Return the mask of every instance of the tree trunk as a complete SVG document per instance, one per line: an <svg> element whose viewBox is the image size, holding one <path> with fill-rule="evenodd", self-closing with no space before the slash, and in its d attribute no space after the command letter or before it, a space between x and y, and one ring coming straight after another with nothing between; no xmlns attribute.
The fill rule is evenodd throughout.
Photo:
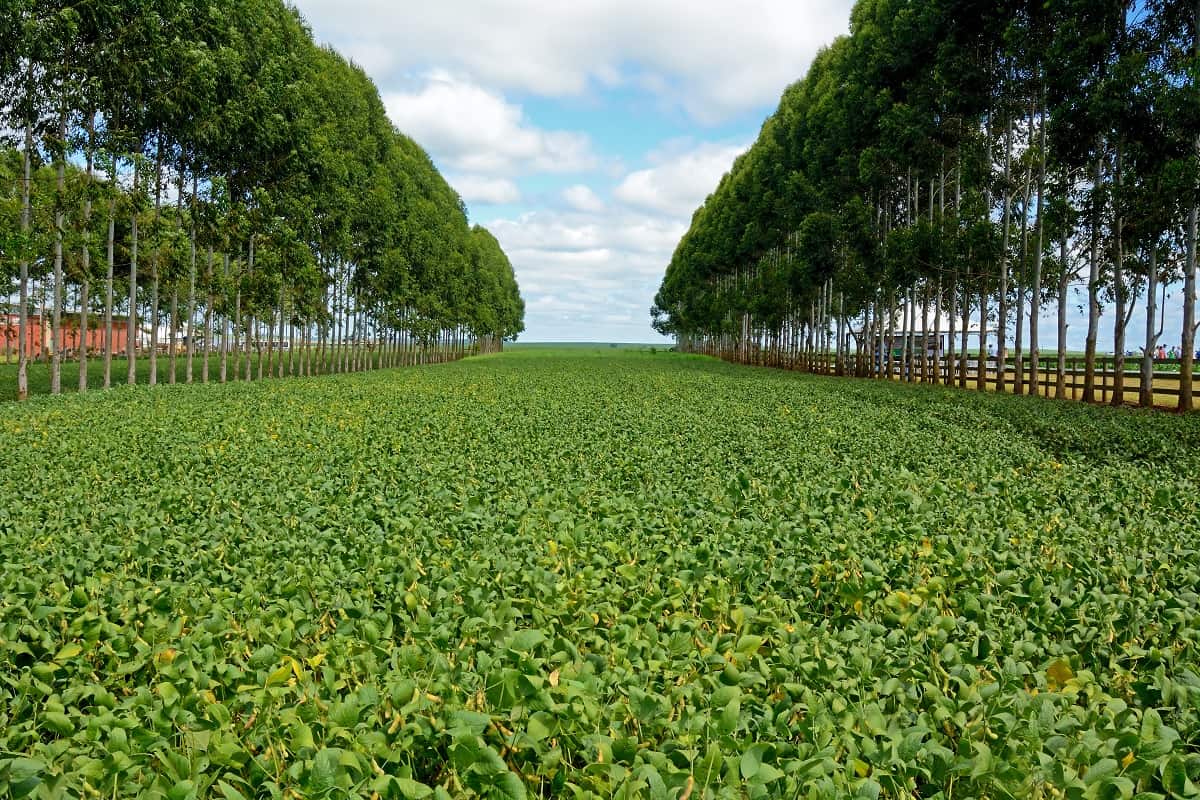
<svg viewBox="0 0 1200 800"><path fill-rule="evenodd" d="M169 347L168 384L173 385L177 383L177 333L180 326L179 313L179 294L177 286L173 286L172 290L169 315L170 319L169 338Z"/></svg>
<svg viewBox="0 0 1200 800"><path fill-rule="evenodd" d="M1197 328L1195 317L1197 294L1196 284L1198 219L1200 208L1193 202L1189 215L1187 230L1187 252L1184 270L1183 327L1181 341L1180 379L1178 408L1183 411L1193 410L1193 375L1196 332ZM1194 54L1196 61L1200 62L1200 0L1196 1L1193 18ZM1200 135L1196 136L1194 147L1197 167L1200 170ZM1200 76L1193 72L1193 89L1197 88Z"/></svg>
<svg viewBox="0 0 1200 800"><path fill-rule="evenodd" d="M56 205L54 219L55 234L54 243L52 329L51 334L52 342L50 388L51 394L61 394L61 374L63 341L62 314L64 287L63 260L65 217L65 154L67 131L67 115L65 109L60 114L58 131L60 151L55 153L56 169Z"/></svg>
<svg viewBox="0 0 1200 800"><path fill-rule="evenodd" d="M1197 245L1199 208L1194 204L1189 213L1185 270L1183 310L1182 350L1180 363L1179 410L1184 411L1193 410L1193 377L1196 328L1195 313L1197 297L1196 275L1197 267ZM1197 139L1197 150L1200 154L1200 139Z"/></svg>
<svg viewBox="0 0 1200 800"><path fill-rule="evenodd" d="M986 374L988 365L988 342L987 321L988 297L986 289L981 287L980 292L979 325L980 350L977 362L976 388L981 391L986 389L987 378Z"/></svg>
<svg viewBox="0 0 1200 800"><path fill-rule="evenodd" d="M191 211L189 223L189 279L187 301L186 349L185 383L192 384L194 375L196 294L196 264L197 260L196 241L195 209L198 186L197 176L193 173L193 179L191 199Z"/></svg>
<svg viewBox="0 0 1200 800"><path fill-rule="evenodd" d="M244 368L244 380L248 382L254 378L253 368L253 353L256 348L255 342L257 338L256 320L251 308L250 297L247 297L246 310L243 318L245 359ZM246 277L252 280L254 275L256 251L255 235L251 233L248 246L248 255Z"/></svg>
<svg viewBox="0 0 1200 800"><path fill-rule="evenodd" d="M140 166L135 155L133 179L133 208L131 214L131 230L130 235L131 245L129 283L129 307L126 343L127 363L127 381L129 385L136 385L136 346L138 338L138 322L136 304L136 289L138 246L138 204Z"/></svg>
<svg viewBox="0 0 1200 800"><path fill-rule="evenodd" d="M83 211L83 241L81 249L81 272L79 312L79 362L78 391L82 393L88 390L88 362L87 353L90 293L91 265L91 237L90 224L92 213L92 181L94 169L94 113L88 118L88 144L86 156L86 192Z"/></svg>
<svg viewBox="0 0 1200 800"><path fill-rule="evenodd" d="M105 327L104 342L103 388L107 389L111 387L111 370L114 351L113 313L114 297L115 243L115 216L116 202L115 198L110 200L108 220L104 311L104 323ZM114 173L113 179L115 191L116 177ZM113 163L115 172L116 161L114 157Z"/></svg>
<svg viewBox="0 0 1200 800"><path fill-rule="evenodd" d="M30 248L27 240L31 225L31 185L32 181L31 156L33 145L32 122L27 119L24 134L21 222L22 243L19 267L18 353L17 401L25 401L29 396L28 375L28 344L29 266L28 255Z"/></svg>
<svg viewBox="0 0 1200 800"><path fill-rule="evenodd" d="M212 350L212 341L214 337L214 327L213 320L215 300L215 294L212 289L213 283L213 249L210 243L207 249L206 278L207 295L203 326L204 330L203 359L201 367L201 381L205 384L209 383L210 367L209 363Z"/></svg>
<svg viewBox="0 0 1200 800"><path fill-rule="evenodd" d="M1040 144L1035 217L1035 250L1033 258L1029 318L1030 391L1041 396L1039 332L1042 285L1042 259L1044 224L1043 216L1044 194L1046 178L1046 120L1043 118L1040 130Z"/></svg>
<svg viewBox="0 0 1200 800"><path fill-rule="evenodd" d="M996 388L1000 393L1005 391L1007 376L1007 341L1009 256L1012 200L1010 192L1012 142L1013 124L1011 118L1006 123L1005 137L1004 176L1004 186L1001 193L1003 205L1002 240L1001 261L999 270L998 297L998 325L996 371Z"/></svg>
<svg viewBox="0 0 1200 800"><path fill-rule="evenodd" d="M222 254L223 260L223 286L224 300L222 318L222 328L221 351L219 374L219 383L226 383L228 379L229 355L229 341L231 333L228 292L230 269L230 258L228 250L228 242L226 242L226 251ZM234 309L240 306L240 289L237 295L238 299Z"/></svg>
<svg viewBox="0 0 1200 800"><path fill-rule="evenodd" d="M1157 342L1156 328L1157 316L1157 242L1153 242L1150 247L1147 291L1145 336L1140 368L1139 405L1143 407L1153 406L1153 393L1154 352Z"/></svg>
<svg viewBox="0 0 1200 800"><path fill-rule="evenodd" d="M149 383L152 387L157 384L157 362L158 330L160 319L159 294L160 282L160 263L162 251L161 216L162 173L163 169L162 152L162 138L160 133L158 140L155 169L154 253L151 263L151 312L149 359Z"/></svg>
<svg viewBox="0 0 1200 800"><path fill-rule="evenodd" d="M1057 325L1057 334L1056 353L1057 357L1055 395L1056 399L1066 399L1065 381L1066 377L1067 327L1067 295L1070 279L1070 271L1068 267L1068 233L1064 229L1060 242L1060 258L1061 272L1058 290ZM1072 400L1075 396L1075 390L1074 386L1077 376L1072 375Z"/></svg>
<svg viewBox="0 0 1200 800"><path fill-rule="evenodd" d="M1095 162L1093 188L1095 196L1093 200L1091 242L1089 259L1088 297L1089 301L1088 328L1085 346L1085 371L1083 393L1083 400L1090 403L1095 401L1095 376L1098 330L1100 314L1099 291L1100 229L1101 202L1099 196L1100 187L1103 176L1101 158L1098 154Z"/></svg>
<svg viewBox="0 0 1200 800"><path fill-rule="evenodd" d="M1123 185L1123 149L1119 143L1116 150L1116 173L1115 178L1117 190L1116 202L1113 277L1115 301L1114 322L1114 363L1113 376L1114 380L1111 404L1115 406L1123 405L1124 400L1124 359L1126 326L1128 322L1126 314L1126 307L1128 300L1125 284L1124 267L1123 234L1124 230L1122 189Z"/></svg>

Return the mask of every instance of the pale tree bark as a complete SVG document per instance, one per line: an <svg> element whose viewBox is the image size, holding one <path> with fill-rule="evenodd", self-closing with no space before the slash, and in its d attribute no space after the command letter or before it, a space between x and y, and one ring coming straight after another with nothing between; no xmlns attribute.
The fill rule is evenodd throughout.
<svg viewBox="0 0 1200 800"><path fill-rule="evenodd" d="M161 223L161 200L163 179L162 138L160 133L158 139L155 169L154 254L151 260L150 335L149 360L149 383L152 387L157 384L157 362L158 330L160 318L159 299L160 277L160 263L162 248Z"/></svg>
<svg viewBox="0 0 1200 800"><path fill-rule="evenodd" d="M1001 259L998 278L998 324L996 373L996 389L1001 392L1005 391L1008 353L1007 347L1009 256L1012 200L1010 189L1013 124L1011 117L1006 123L1004 142L1004 185L1001 194L1003 204L1002 241Z"/></svg>
<svg viewBox="0 0 1200 800"><path fill-rule="evenodd" d="M1157 304L1157 243L1153 242L1150 247L1146 307L1145 336L1140 368L1139 405L1146 407L1153 406L1153 356L1157 341L1156 325L1158 313Z"/></svg>
<svg viewBox="0 0 1200 800"><path fill-rule="evenodd" d="M1060 260L1061 272L1058 289L1056 356L1057 354L1055 397L1059 399L1066 399L1066 383L1067 321L1067 296L1071 271L1068 267L1069 250L1068 233L1064 229L1060 241ZM1078 376L1072 375L1072 400L1075 395L1074 385Z"/></svg>
<svg viewBox="0 0 1200 800"><path fill-rule="evenodd" d="M228 282L230 270L228 247L227 241L225 251L222 255L223 263L223 281L222 286L224 297L222 320L222 331L219 373L219 382L223 384L227 382L228 377L229 355L230 321L229 311Z"/></svg>
<svg viewBox="0 0 1200 800"><path fill-rule="evenodd" d="M1197 327L1195 317L1197 294L1196 284L1198 219L1200 209L1194 201L1189 213L1187 236L1187 253L1184 268L1183 328L1181 338L1180 391L1178 409L1185 411L1193 410L1193 379L1195 340ZM1200 0L1197 0L1194 10L1193 27L1195 60L1200 63ZM1194 147L1197 165L1200 170L1200 135L1196 136ZM1193 72L1193 87L1200 78Z"/></svg>
<svg viewBox="0 0 1200 800"><path fill-rule="evenodd" d="M91 197L94 166L94 113L88 118L88 142L85 173L86 179L86 190L83 212L83 241L81 249L81 274L79 312L79 363L78 386L79 393L86 392L88 387L88 361L87 354L91 269L91 237L90 224L92 213L92 201Z"/></svg>
<svg viewBox="0 0 1200 800"><path fill-rule="evenodd" d="M17 400L25 401L29 395L28 378L28 346L29 264L28 258L29 246L28 238L31 226L31 155L33 146L32 123L27 118L24 135L21 224L22 244L19 268L18 353Z"/></svg>
<svg viewBox="0 0 1200 800"><path fill-rule="evenodd" d="M52 327L51 332L52 343L51 360L50 387L51 394L60 394L63 340L62 317L64 282L63 268L65 215L65 155L67 131L67 114L65 108L60 112L58 132L59 140L57 146L63 150L55 154L56 168L56 196L54 220L55 234L54 242Z"/></svg>
<svg viewBox="0 0 1200 800"><path fill-rule="evenodd" d="M214 257L213 246L209 244L207 251L205 279L207 290L206 304L203 323L204 339L202 351L201 378L202 383L208 384L210 373L210 356L212 352L212 343L214 336L214 317L215 294L213 290L213 261Z"/></svg>
<svg viewBox="0 0 1200 800"><path fill-rule="evenodd" d="M1041 395L1039 332L1042 286L1042 269L1044 222L1043 215L1044 195L1046 179L1046 120L1043 118L1040 128L1040 140L1035 221L1035 251L1033 257L1029 319L1030 383L1032 392Z"/></svg>
<svg viewBox="0 0 1200 800"><path fill-rule="evenodd" d="M139 167L137 156L135 155L133 178L133 206L131 214L130 250L129 297L129 307L126 342L127 362L127 384L136 385L136 345L138 338L138 323L136 303L136 291L138 248L138 213Z"/></svg>
<svg viewBox="0 0 1200 800"><path fill-rule="evenodd" d="M1097 155L1094 169L1092 190L1094 194L1093 199L1091 241L1089 256L1088 297L1088 328L1085 344L1085 370L1083 392L1083 401L1088 402L1095 402L1095 374L1098 332L1100 314L1099 291L1101 203L1099 195L1103 174L1101 157Z"/></svg>
<svg viewBox="0 0 1200 800"><path fill-rule="evenodd" d="M1026 374L1024 360L1024 314L1027 282L1026 273L1029 257L1029 213L1033 190L1033 165L1027 165L1024 171L1020 233L1020 259L1015 280L1017 287L1016 309L1014 315L1015 320L1014 359L1014 394L1022 396L1025 392L1025 384ZM1032 146L1036 112L1036 107L1031 103L1028 120L1028 144Z"/></svg>
<svg viewBox="0 0 1200 800"><path fill-rule="evenodd" d="M103 388L107 389L111 387L111 371L114 349L113 320L115 253L115 219L116 199L112 198L109 203L104 310L104 325ZM116 191L116 177L115 173L116 161L114 157L113 191Z"/></svg>
<svg viewBox="0 0 1200 800"><path fill-rule="evenodd" d="M1118 406L1124 403L1124 364L1125 334L1127 322L1126 307L1128 299L1125 285L1123 239L1124 222L1123 215L1123 199L1121 195L1123 187L1123 150L1119 142L1116 149L1116 169L1115 174L1116 196L1114 206L1116 210L1113 273L1113 280L1115 304L1114 315L1114 384L1111 405Z"/></svg>
<svg viewBox="0 0 1200 800"><path fill-rule="evenodd" d="M196 294L196 270L197 260L196 237L196 202L198 186L197 176L193 174L192 190L190 203L191 211L189 222L189 277L187 301L186 350L185 383L192 384L194 375ZM181 179L184 172L181 166ZM182 193L182 178L181 180L181 195Z"/></svg>
<svg viewBox="0 0 1200 800"><path fill-rule="evenodd" d="M1197 292L1196 280L1197 262L1198 206L1194 205L1189 212L1187 253L1185 267L1182 343L1179 405L1179 409L1185 411L1193 410L1193 381L1194 355L1197 325L1195 319ZM1200 153L1200 139L1197 139L1197 149Z"/></svg>

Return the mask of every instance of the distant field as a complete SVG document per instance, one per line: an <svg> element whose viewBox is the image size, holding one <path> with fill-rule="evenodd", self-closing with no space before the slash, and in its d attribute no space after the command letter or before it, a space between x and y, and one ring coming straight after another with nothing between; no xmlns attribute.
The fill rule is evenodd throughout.
<svg viewBox="0 0 1200 800"><path fill-rule="evenodd" d="M516 342L504 345L506 350L520 351L525 350L622 350L669 351L673 346L671 342L661 343L618 343L596 342Z"/></svg>
<svg viewBox="0 0 1200 800"><path fill-rule="evenodd" d="M134 389L0 405L0 774L0 797L376 798L486 797L837 798L1183 797L1193 791L1200 727L1200 419L931 387L839 379L728 365L705 357L590 347L528 347L452 364L263 383Z"/></svg>

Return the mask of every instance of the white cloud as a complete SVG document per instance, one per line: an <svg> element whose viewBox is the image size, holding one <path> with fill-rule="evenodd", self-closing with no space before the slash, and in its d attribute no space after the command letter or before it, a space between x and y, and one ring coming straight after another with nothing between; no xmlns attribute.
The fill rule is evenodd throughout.
<svg viewBox="0 0 1200 800"><path fill-rule="evenodd" d="M492 178L470 175L458 177L451 177L447 180L466 202L487 205L509 204L517 202L521 196L518 186L511 180L503 178Z"/></svg>
<svg viewBox="0 0 1200 800"><path fill-rule="evenodd" d="M422 86L412 91L384 92L383 99L391 120L403 131L425 146L441 163L458 172L479 175L508 175L536 172L575 172L589 169L598 164L588 136L577 132L544 130L530 123L519 105L512 104L496 92L438 70L425 75Z"/></svg>
<svg viewBox="0 0 1200 800"><path fill-rule="evenodd" d="M610 332L609 336L631 341L657 340L649 327L649 309L666 263L687 225L674 219L647 216L622 207L611 207L601 211L533 211L514 218L488 221L487 227L497 237L512 262L527 304L526 315L529 340L568 340L586 338L597 329Z"/></svg>
<svg viewBox="0 0 1200 800"><path fill-rule="evenodd" d="M747 145L703 143L686 150L681 149L682 142L651 156L652 167L630 173L618 186L614 193L617 198L628 204L659 213L688 218L713 190L724 173L728 171L736 157L747 149Z"/></svg>
<svg viewBox="0 0 1200 800"><path fill-rule="evenodd" d="M563 198L570 207L578 211L589 212L598 212L604 210L604 204L600 197L588 186L577 183L563 191Z"/></svg>
<svg viewBox="0 0 1200 800"><path fill-rule="evenodd" d="M689 0L578 0L548 3L543 0L445 0L415 8L397 6L392 0L299 0L298 7L319 33L362 64L386 87L406 71L434 62L499 88L557 97L583 94L592 86L612 87L626 82L659 93L698 119L712 122L776 100L782 86L801 76L817 50L847 29L852 0L742 0L738 2L693 2Z"/></svg>

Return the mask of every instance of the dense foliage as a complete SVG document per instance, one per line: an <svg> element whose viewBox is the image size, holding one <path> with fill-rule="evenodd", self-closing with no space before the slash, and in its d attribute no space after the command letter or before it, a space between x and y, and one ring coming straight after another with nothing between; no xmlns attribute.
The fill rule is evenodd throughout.
<svg viewBox="0 0 1200 800"><path fill-rule="evenodd" d="M697 211L668 268L652 310L656 327L689 348L749 362L765 351L802 366L831 351L838 372L893 375L893 341L902 341L901 374L934 382L967 382L966 356L996 345L998 382L1013 363L1020 392L1027 369L1034 387L1042 368L1038 321L1046 304L1056 301L1058 323L1054 394L1065 397L1067 312L1071 287L1086 284L1088 315L1083 400L1093 400L1101 313L1112 313L1116 382L1113 402L1124 402L1124 354L1141 348L1143 373L1141 402L1152 403L1151 360L1167 317L1181 321L1182 378L1179 408L1193 408L1192 374L1195 339L1197 213L1200 206L1200 6L1194 0L982 2L955 0L858 0L847 35L819 54L805 77L787 89L756 140ZM948 334L943 365L916 367L912 331ZM1147 328L1137 341L1127 329L1138 298L1144 298ZM1164 285L1182 284L1171 309L1163 309Z"/></svg>
<svg viewBox="0 0 1200 800"><path fill-rule="evenodd" d="M477 347L489 351L522 331L524 311L511 266L493 237L469 227L463 203L417 144L392 127L376 87L360 68L316 43L296 11L281 0L131 2L64 0L0 0L0 134L8 134L10 149L0 148L0 293L21 331L0 333L21 343L18 395L25 397L28 315L50 316L51 391L61 390L61 362L72 341L88 342L87 329L103 328L104 386L112 383L113 314L148 336L149 382L158 382L158 351L171 353L167 381L176 381L176 355L186 343L186 381L191 382L196 353L221 352L220 378L263 376L250 366L288 342L315 349L332 362L334 350L415 344L442 357ZM127 382L137 381L138 335L126 342ZM80 347L79 385L86 389L88 347Z"/></svg>
<svg viewBox="0 0 1200 800"><path fill-rule="evenodd" d="M1200 419L740 368L693 356L516 352L415 370L291 381L132 390L0 406L0 551L0 795L200 798L493 796L668 797L1195 797L1200 776L1200 569L1194 523L1200 513Z"/></svg>

